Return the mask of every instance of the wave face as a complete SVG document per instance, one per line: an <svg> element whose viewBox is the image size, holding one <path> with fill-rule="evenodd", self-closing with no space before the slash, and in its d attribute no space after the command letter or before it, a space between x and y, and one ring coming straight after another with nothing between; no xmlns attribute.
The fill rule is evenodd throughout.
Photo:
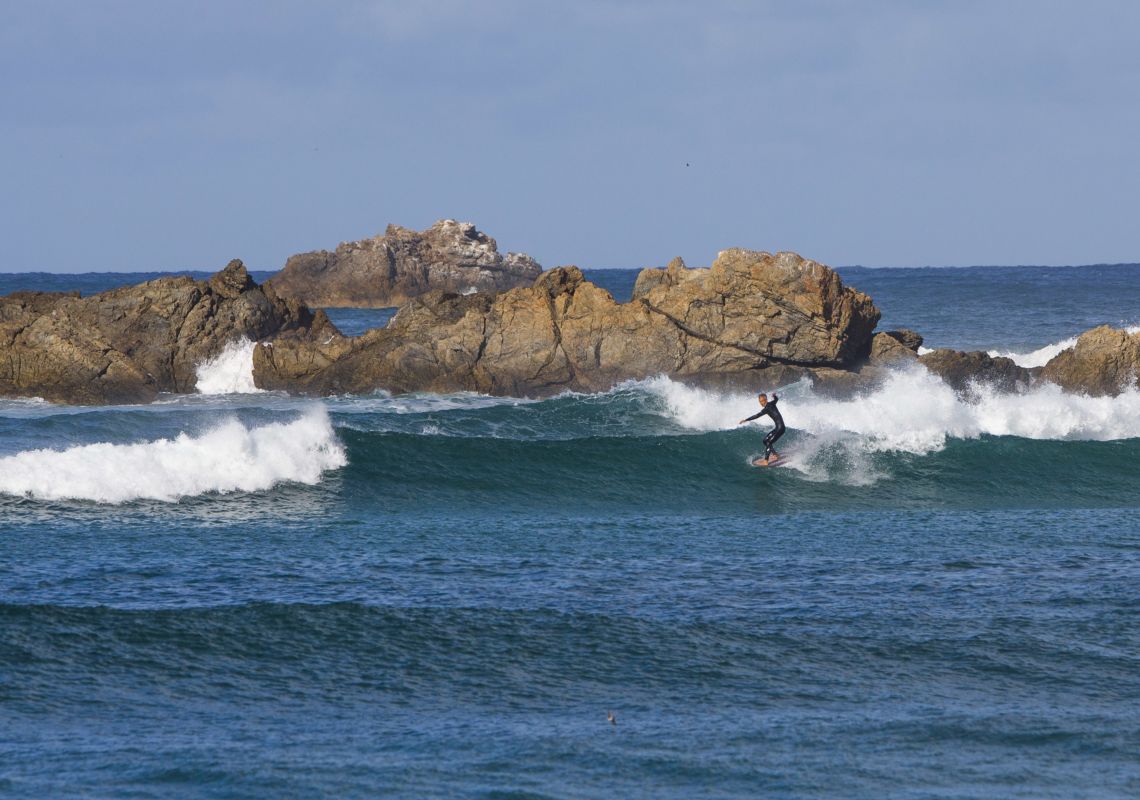
<svg viewBox="0 0 1140 800"><path fill-rule="evenodd" d="M0 458L0 493L44 500L77 499L109 504L141 499L168 501L201 494L264 491L284 482L318 483L323 473L346 465L345 452L337 441L327 413L318 408L293 421L250 427L235 419L226 419L196 437L183 433L173 438L130 444L97 443L81 445L61 450L31 450Z"/></svg>
<svg viewBox="0 0 1140 800"><path fill-rule="evenodd" d="M237 492L270 492L287 483L316 486L334 478L347 502L383 500L401 507L449 508L457 503L491 507L561 503L622 510L683 507L714 496L737 508L754 508L757 485L773 487L768 509L917 507L937 496L939 505L993 507L1135 504L1129 461L1140 456L1140 391L1099 398L1066 394L1051 385L1007 395L980 386L973 401L963 400L939 379L916 367L894 372L877 390L843 401L817 394L808 380L778 389L788 432L779 447L786 460L782 468L761 474L749 464L761 453L766 424L737 425L758 408L751 394L709 392L663 378L627 383L601 395L568 394L541 402L470 394L344 397L317 405L278 396L187 399L145 409L76 413L42 404L13 405L12 412L32 417L18 425L26 442L52 441L68 430L103 438L61 449L32 445L0 458L0 494L44 500L78 499L106 503L177 499Z"/></svg>

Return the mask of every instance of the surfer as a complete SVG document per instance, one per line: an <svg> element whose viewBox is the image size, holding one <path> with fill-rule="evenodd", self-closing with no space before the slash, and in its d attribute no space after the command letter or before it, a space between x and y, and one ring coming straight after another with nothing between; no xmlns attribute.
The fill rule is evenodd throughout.
<svg viewBox="0 0 1140 800"><path fill-rule="evenodd" d="M753 463L760 466L767 466L780 458L779 453L774 450L774 443L785 433L785 426L781 414L777 407L778 395L774 394L770 401L765 393L760 393L757 398L762 409L755 414L742 420L738 424L744 424L765 415L770 417L775 426L765 437L764 442L766 449L764 460L755 460Z"/></svg>

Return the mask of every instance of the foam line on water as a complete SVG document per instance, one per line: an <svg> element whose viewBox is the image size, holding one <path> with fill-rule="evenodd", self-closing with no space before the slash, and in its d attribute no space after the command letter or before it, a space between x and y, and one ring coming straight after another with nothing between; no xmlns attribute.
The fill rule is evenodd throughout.
<svg viewBox="0 0 1140 800"><path fill-rule="evenodd" d="M318 483L324 472L345 466L348 460L323 407L313 407L296 420L250 427L231 417L199 436L183 433L174 438L131 444L96 443L59 450L30 450L0 459L0 493L49 500L75 499L114 504L140 499L171 501L212 492L263 491L283 482Z"/></svg>
<svg viewBox="0 0 1140 800"><path fill-rule="evenodd" d="M253 358L255 343L246 337L228 343L218 355L201 363L196 369L196 389L198 393L206 395L245 394L257 393L261 391L255 386L253 376Z"/></svg>
<svg viewBox="0 0 1140 800"><path fill-rule="evenodd" d="M378 392L371 395L346 395L328 399L331 408L338 413L351 414L374 414L378 413L402 415L410 415L454 411L468 411L501 406L517 406L530 405L540 401L525 398L489 396L472 392L458 392L446 394L418 393L395 395L385 392Z"/></svg>

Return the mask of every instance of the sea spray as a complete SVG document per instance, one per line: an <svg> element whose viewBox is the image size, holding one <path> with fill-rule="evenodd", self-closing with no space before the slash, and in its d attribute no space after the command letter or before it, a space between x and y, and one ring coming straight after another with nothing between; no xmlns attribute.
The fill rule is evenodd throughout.
<svg viewBox="0 0 1140 800"><path fill-rule="evenodd" d="M242 394L257 393L261 391L255 386L253 378L253 356L255 343L246 337L228 343L218 355L201 363L196 369L197 380L196 389L200 394L209 395Z"/></svg>
<svg viewBox="0 0 1140 800"><path fill-rule="evenodd" d="M816 394L806 379L784 389L782 409L789 428L818 436L835 431L856 435L868 451L892 451L920 454L941 450L948 438L975 438L982 435L1011 436L1042 440L1078 440L1109 441L1140 437L1140 392L1131 389L1115 397L1093 397L1065 392L1053 384L1044 383L1023 392L1005 393L983 385L977 387L974 400L963 399L939 378L918 366L893 371L879 387L846 400ZM754 409L756 400L751 394L713 392L681 384L663 377L643 382L645 389L659 396L663 413L685 428L701 431L730 429Z"/></svg>
<svg viewBox="0 0 1140 800"><path fill-rule="evenodd" d="M1040 348L1027 352L1008 350L989 350L988 355L995 357L1008 357L1021 367L1030 368L1043 367L1053 358L1062 352L1075 346L1080 335L1073 335L1057 342L1051 343ZM1129 334L1140 333L1140 326L1133 325L1123 328Z"/></svg>
<svg viewBox="0 0 1140 800"><path fill-rule="evenodd" d="M1065 392L1053 384L1043 383L1023 392L1004 393L984 385L977 386L974 400L963 399L939 378L919 366L893 371L877 388L848 399L838 399L816 394L806 379L783 389L781 409L789 428L815 434L836 430L862 435L873 448L921 454L942 448L947 438L975 438L982 435L1013 436L1032 439L1109 441L1140 437L1140 391L1133 389L1114 397L1093 397ZM755 398L752 394L710 392L661 377L643 383L647 390L660 396L666 414L684 427L696 430L722 430L734 427L739 419L754 411Z"/></svg>
<svg viewBox="0 0 1140 800"><path fill-rule="evenodd" d="M1074 346L1078 340L1076 335L1055 343L1052 343L1038 349L1028 352L990 350L987 354L993 357L1003 357L1011 359L1019 366L1026 368L1042 367L1061 352Z"/></svg>
<svg viewBox="0 0 1140 800"><path fill-rule="evenodd" d="M0 459L0 493L48 500L75 499L114 504L139 499L167 501L214 492L262 491L287 481L316 485L324 472L345 466L348 461L324 408L317 405L295 420L248 427L236 418L226 419L199 436L182 433L174 438L131 444L96 443L59 450L30 450Z"/></svg>

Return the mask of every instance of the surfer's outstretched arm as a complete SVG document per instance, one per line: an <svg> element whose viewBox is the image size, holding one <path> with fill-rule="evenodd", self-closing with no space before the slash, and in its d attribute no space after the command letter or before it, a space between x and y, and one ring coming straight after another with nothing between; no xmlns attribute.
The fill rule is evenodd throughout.
<svg viewBox="0 0 1140 800"><path fill-rule="evenodd" d="M755 414L740 421L738 424L743 424L759 418L759 417L764 416L769 414L769 410L765 408Z"/></svg>

